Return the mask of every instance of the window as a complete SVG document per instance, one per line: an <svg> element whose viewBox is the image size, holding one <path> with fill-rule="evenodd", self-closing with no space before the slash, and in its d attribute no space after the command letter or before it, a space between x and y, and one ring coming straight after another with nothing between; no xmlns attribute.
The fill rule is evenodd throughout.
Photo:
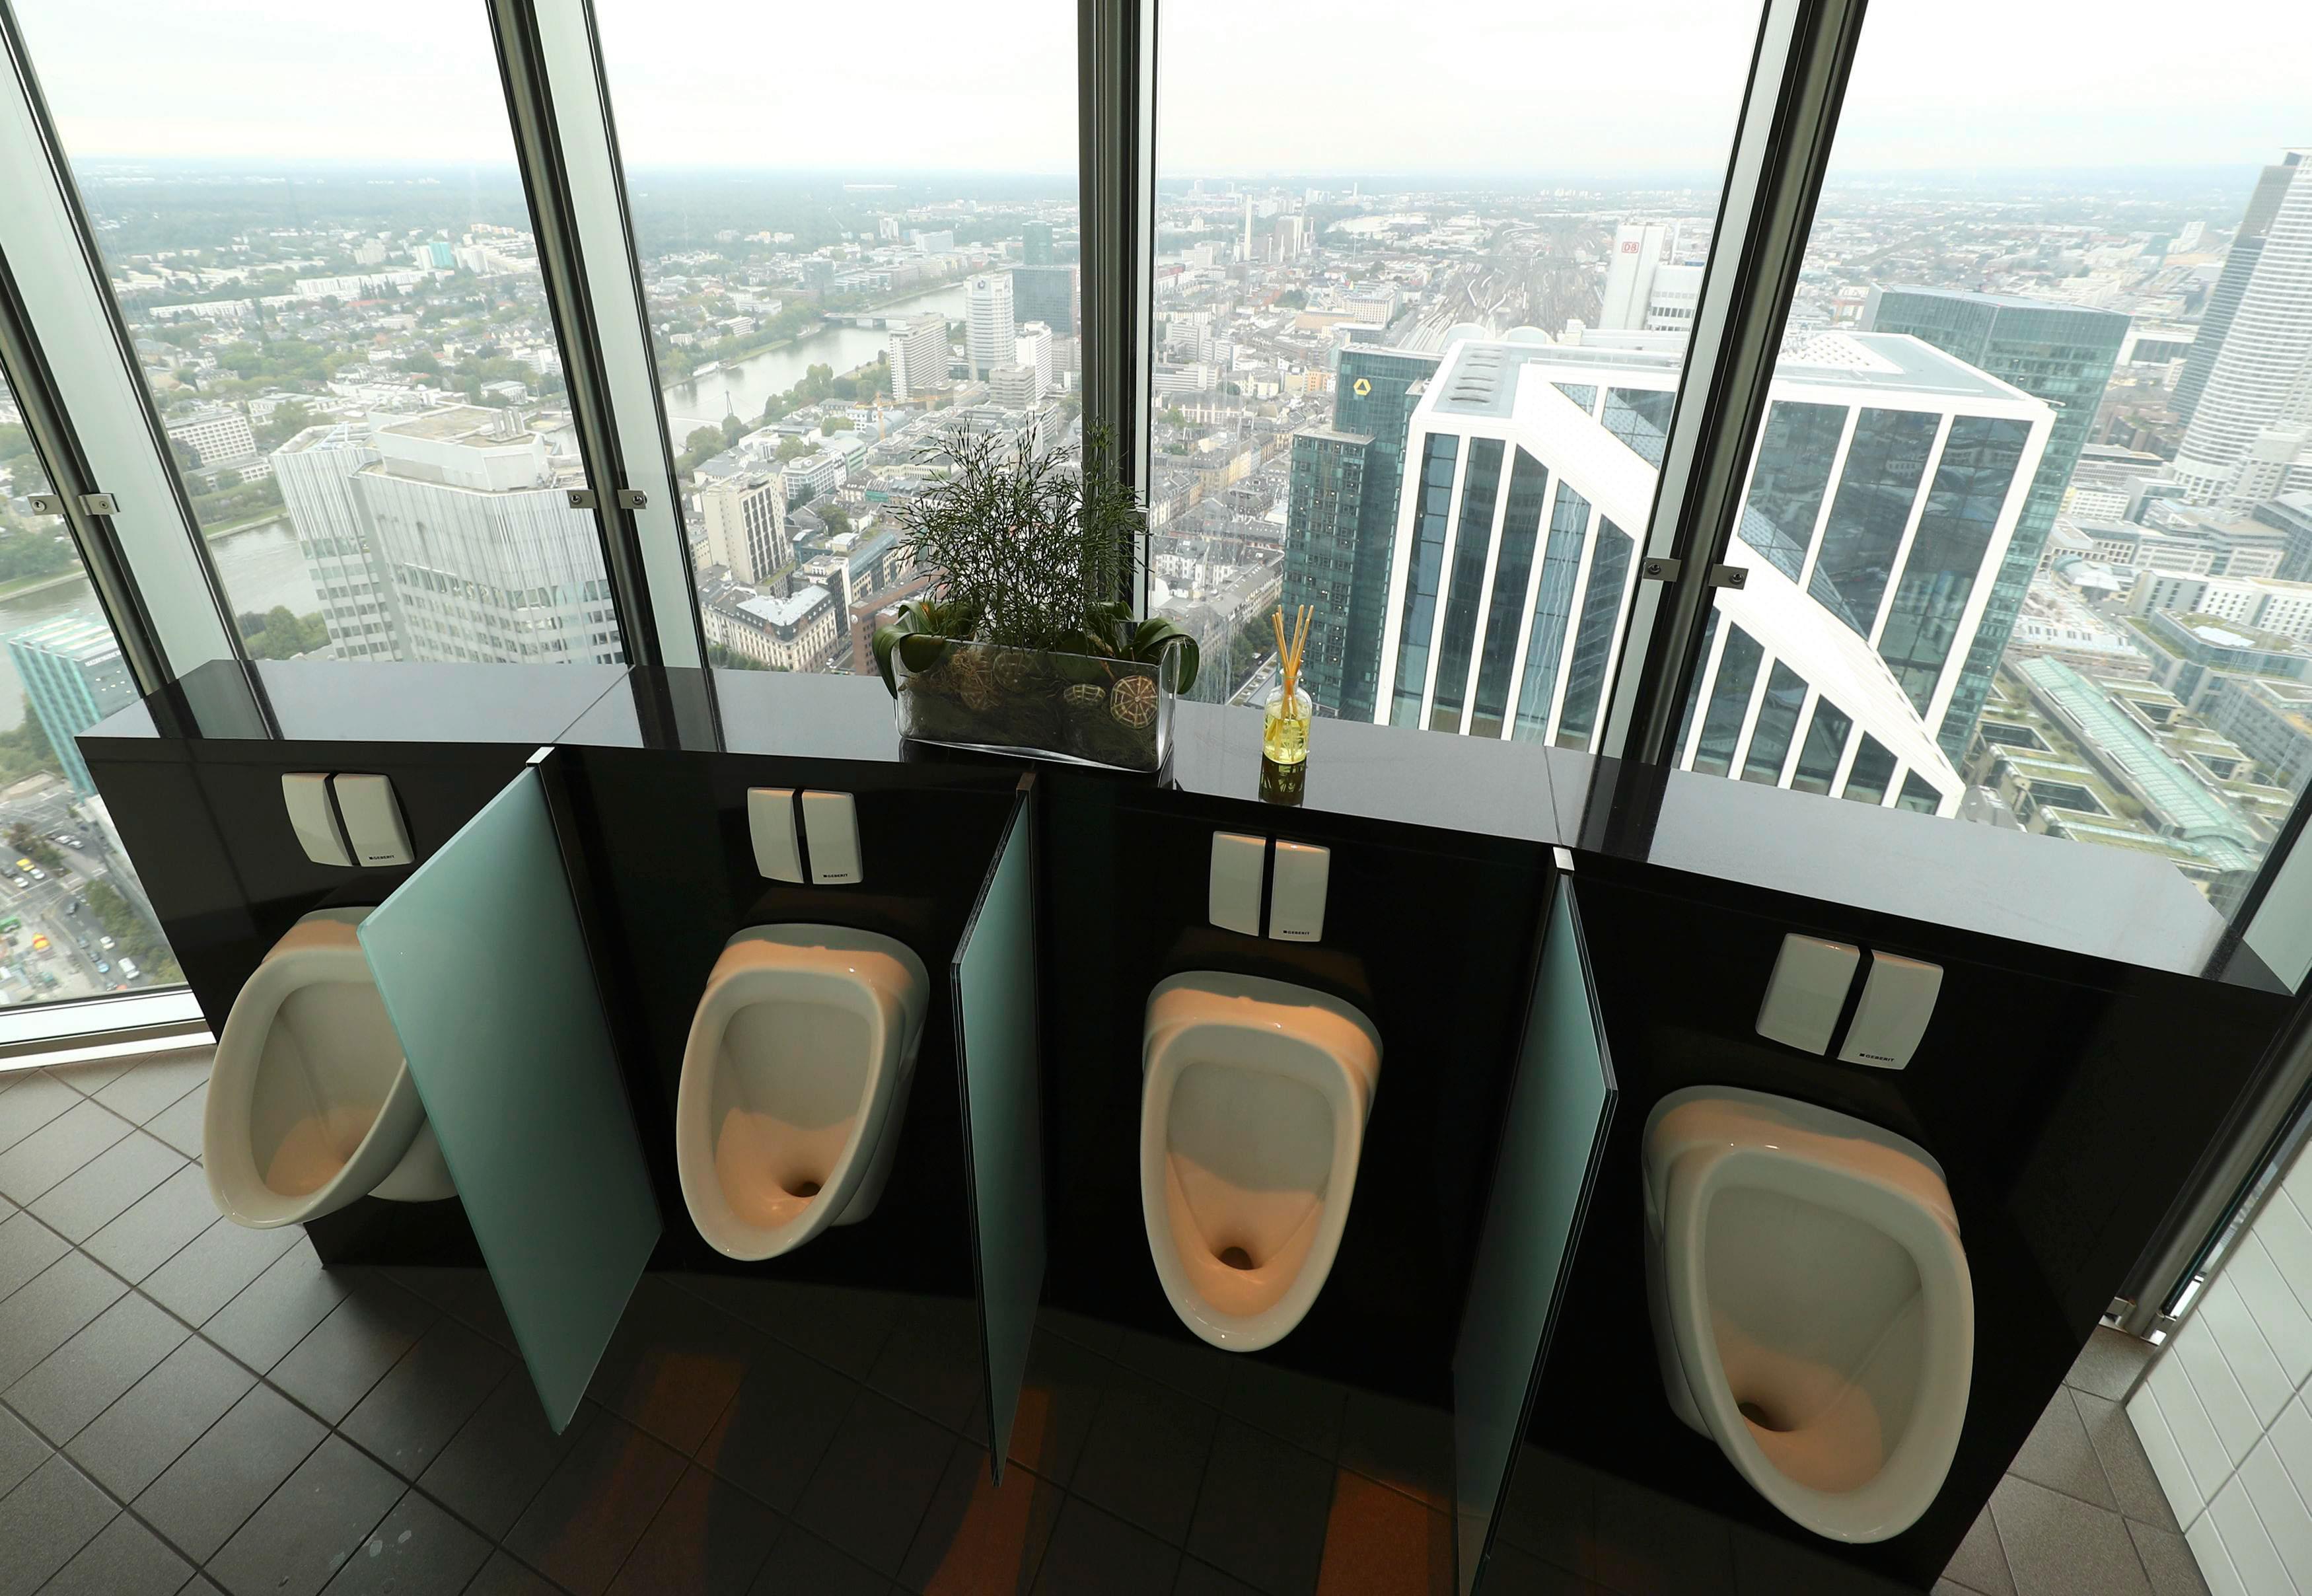
<svg viewBox="0 0 2312 1596"><path fill-rule="evenodd" d="M877 10L874 30L909 47L879 53L864 77L828 69L860 54L860 17L837 8L782 8L708 0L670 28L664 8L638 0L597 0L600 24L651 336L709 659L722 668L869 672L878 620L933 582L900 553L896 513L937 471L936 441L955 425L1054 448L1078 441L1082 366L1075 8L1064 0L1032 0L995 12L908 0Z"/></svg>
<svg viewBox="0 0 2312 1596"><path fill-rule="evenodd" d="M584 483L485 9L460 0L407 0L381 12L256 0L224 10L132 0L93 5L38 0L18 11L163 434L249 653L258 657L615 663L623 658L595 517L567 502ZM262 80L226 95L202 89L258 68Z"/></svg>
<svg viewBox="0 0 2312 1596"><path fill-rule="evenodd" d="M1315 610L1300 679L1322 715L1444 733L1591 745L1637 573L1633 530L1642 534L1662 454L1759 14L1757 6L1656 0L1599 11L1463 0L1423 27L1383 0L1292 0L1250 7L1219 0L1167 0L1159 13L1150 508L1155 605L1202 641L1201 697L1256 700L1273 676L1272 609ZM1281 66L1309 92L1247 96L1250 63ZM1545 75L1514 89L1492 64L1509 61ZM1647 90L1635 97L1617 64L1638 61ZM1456 462L1447 484L1429 480L1437 452Z"/></svg>
<svg viewBox="0 0 2312 1596"><path fill-rule="evenodd" d="M1706 653L1680 752L1692 769L2035 833L2105 850L2114 873L2169 867L2227 913L2252 882L2311 770L2312 436L2281 396L2312 381L2312 151L2302 146L2300 60L2312 51L2312 14L2281 7L2175 37L2162 73L2177 97L2122 113L2104 88L2128 71L2118 40L2086 44L2058 15L1966 0L1956 10L1909 1L1874 6L1865 23L1730 556L1748 577L1713 602L1759 649ZM1766 680L1741 728L1747 756L1731 768L1720 713ZM1788 770L1768 774L1790 746L1792 681L1818 695ZM2049 171L2091 169L2095 182L2052 182ZM1968 37L2001 39L1990 55L1960 45ZM2220 118L2193 110L2208 94L2227 108Z"/></svg>
<svg viewBox="0 0 2312 1596"><path fill-rule="evenodd" d="M4 382L0 382L0 1007L180 985L183 978L72 739L136 697L139 692L61 517L35 512L31 497L49 491L47 476Z"/></svg>

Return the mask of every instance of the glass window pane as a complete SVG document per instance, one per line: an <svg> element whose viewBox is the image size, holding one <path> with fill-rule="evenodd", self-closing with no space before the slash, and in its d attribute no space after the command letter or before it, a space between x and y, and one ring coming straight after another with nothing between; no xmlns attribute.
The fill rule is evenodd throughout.
<svg viewBox="0 0 2312 1596"><path fill-rule="evenodd" d="M1725 775L1730 768L1764 652L1759 644L1738 627L1730 627L1710 697L1709 706L1691 767L1706 774Z"/></svg>
<svg viewBox="0 0 2312 1596"><path fill-rule="evenodd" d="M4 379L0 381L0 1005L10 1006L181 985L183 979L127 854L118 843L73 738L138 697L136 685L61 518L34 513L29 499L50 486Z"/></svg>
<svg viewBox="0 0 2312 1596"><path fill-rule="evenodd" d="M1481 599L1493 545L1492 532L1501 480L1503 443L1496 439L1477 439L1473 444L1458 511L1452 574L1442 624L1442 638L1430 724L1432 730L1459 731L1462 706Z"/></svg>
<svg viewBox="0 0 2312 1596"><path fill-rule="evenodd" d="M1743 780L1772 785L1778 784L1807 688L1806 683L1778 661L1771 672L1744 766Z"/></svg>
<svg viewBox="0 0 2312 1596"><path fill-rule="evenodd" d="M223 10L147 0L35 0L17 11L175 462L251 656L547 663L617 662L624 658L595 519L566 501L583 479L486 12L462 0L406 0L385 12L253 0ZM209 92L260 62L262 83L245 92Z"/></svg>
<svg viewBox="0 0 2312 1596"><path fill-rule="evenodd" d="M1424 446L1408 580L1405 586L1390 723L1401 726L1415 725L1423 694L1459 439L1449 434L1430 434Z"/></svg>
<svg viewBox="0 0 2312 1596"><path fill-rule="evenodd" d="M1760 7L1669 0L1584 11L1465 0L1418 28L1390 0L1166 0L1160 14L1150 507L1158 606L1200 635L1257 639L1274 602L1316 609L1302 679L1321 714L1441 732L1589 743L1637 578L1631 539L1645 527L1704 267ZM1432 434L1456 451L1466 480L1480 440L1502 450L1510 478L1483 547L1433 522L1420 460ZM1493 62L1643 60L1647 93L1633 99L1595 73L1556 72L1544 92L1504 91ZM1594 509L1619 531L1593 553L1598 514L1569 535L1546 501L1559 487L1558 504ZM1246 66L1289 66L1290 92L1248 96ZM1584 650L1567 670L1572 632Z"/></svg>
<svg viewBox="0 0 2312 1596"><path fill-rule="evenodd" d="M2163 32L2162 81L2179 92L2124 109L2108 90L2130 73L2126 32L2160 22L2148 6L2122 6L2116 32L2088 39L2045 8L1882 0L1864 24L1730 557L1750 567L1746 587L1713 601L1826 697L1802 737L1792 787L1942 814L2099 850L2097 866L2155 891L2170 868L2218 911L2203 916L2182 892L2167 899L2176 934L2211 943L2285 827L2312 767L2312 442L2300 400L2312 388L2312 149L2305 145L2302 61L2312 57L2312 10L2220 5L2194 30ZM1944 838L1958 864L1974 834L1957 826ZM1836 744L1859 750L1842 779Z"/></svg>
<svg viewBox="0 0 2312 1596"><path fill-rule="evenodd" d="M899 0L873 13L704 0L671 28L663 7L644 0L595 0L644 293L709 659L720 668L868 673L879 620L935 581L901 552L898 511L941 469L933 444L956 425L1049 450L1080 443L1081 301L1077 188L1076 8L1064 0L1026 0L994 12ZM1156 573L1167 587L1200 600L1232 548L1225 518L1197 556ZM1238 628L1195 627L1205 663L1198 695L1226 696L1235 654L1253 665L1266 655L1231 647ZM908 45L878 52L866 76L836 71L873 38Z"/></svg>

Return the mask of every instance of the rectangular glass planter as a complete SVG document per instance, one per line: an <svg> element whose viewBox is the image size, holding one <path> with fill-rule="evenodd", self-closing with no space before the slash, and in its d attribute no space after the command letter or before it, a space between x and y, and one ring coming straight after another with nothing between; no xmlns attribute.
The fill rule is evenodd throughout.
<svg viewBox="0 0 2312 1596"><path fill-rule="evenodd" d="M1178 649L1167 649L1152 663L973 643L950 642L929 666L914 671L895 653L898 725L903 736L921 741L1133 771L1154 772L1166 761L1178 688Z"/></svg>

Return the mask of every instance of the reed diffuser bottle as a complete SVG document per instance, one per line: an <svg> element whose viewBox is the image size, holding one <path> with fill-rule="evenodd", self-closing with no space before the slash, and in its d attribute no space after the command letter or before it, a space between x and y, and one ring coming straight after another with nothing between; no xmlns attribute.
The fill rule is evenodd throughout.
<svg viewBox="0 0 2312 1596"><path fill-rule="evenodd" d="M1288 639L1281 606L1272 617L1278 645L1279 672L1265 701L1263 736L1263 755L1271 764L1295 767L1307 759L1312 700L1299 686L1300 669L1313 609L1303 605L1297 611L1292 635Z"/></svg>

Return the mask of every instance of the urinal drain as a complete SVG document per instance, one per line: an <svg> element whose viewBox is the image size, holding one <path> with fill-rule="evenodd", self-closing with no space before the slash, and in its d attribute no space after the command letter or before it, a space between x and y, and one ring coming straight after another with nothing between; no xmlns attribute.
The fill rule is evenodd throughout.
<svg viewBox="0 0 2312 1596"><path fill-rule="evenodd" d="M1762 1407L1753 1401L1738 1400L1738 1411L1742 1417L1756 1427L1773 1433L1781 1433L1787 1428L1779 1423Z"/></svg>
<svg viewBox="0 0 2312 1596"><path fill-rule="evenodd" d="M1241 1271L1248 1271L1257 1267L1248 1252L1241 1246L1230 1246L1221 1250L1217 1255L1219 1260L1228 1267Z"/></svg>
<svg viewBox="0 0 2312 1596"><path fill-rule="evenodd" d="M815 1197L821 1190L821 1183L816 1180L805 1179L796 1184L791 1190L791 1195L802 1198Z"/></svg>

